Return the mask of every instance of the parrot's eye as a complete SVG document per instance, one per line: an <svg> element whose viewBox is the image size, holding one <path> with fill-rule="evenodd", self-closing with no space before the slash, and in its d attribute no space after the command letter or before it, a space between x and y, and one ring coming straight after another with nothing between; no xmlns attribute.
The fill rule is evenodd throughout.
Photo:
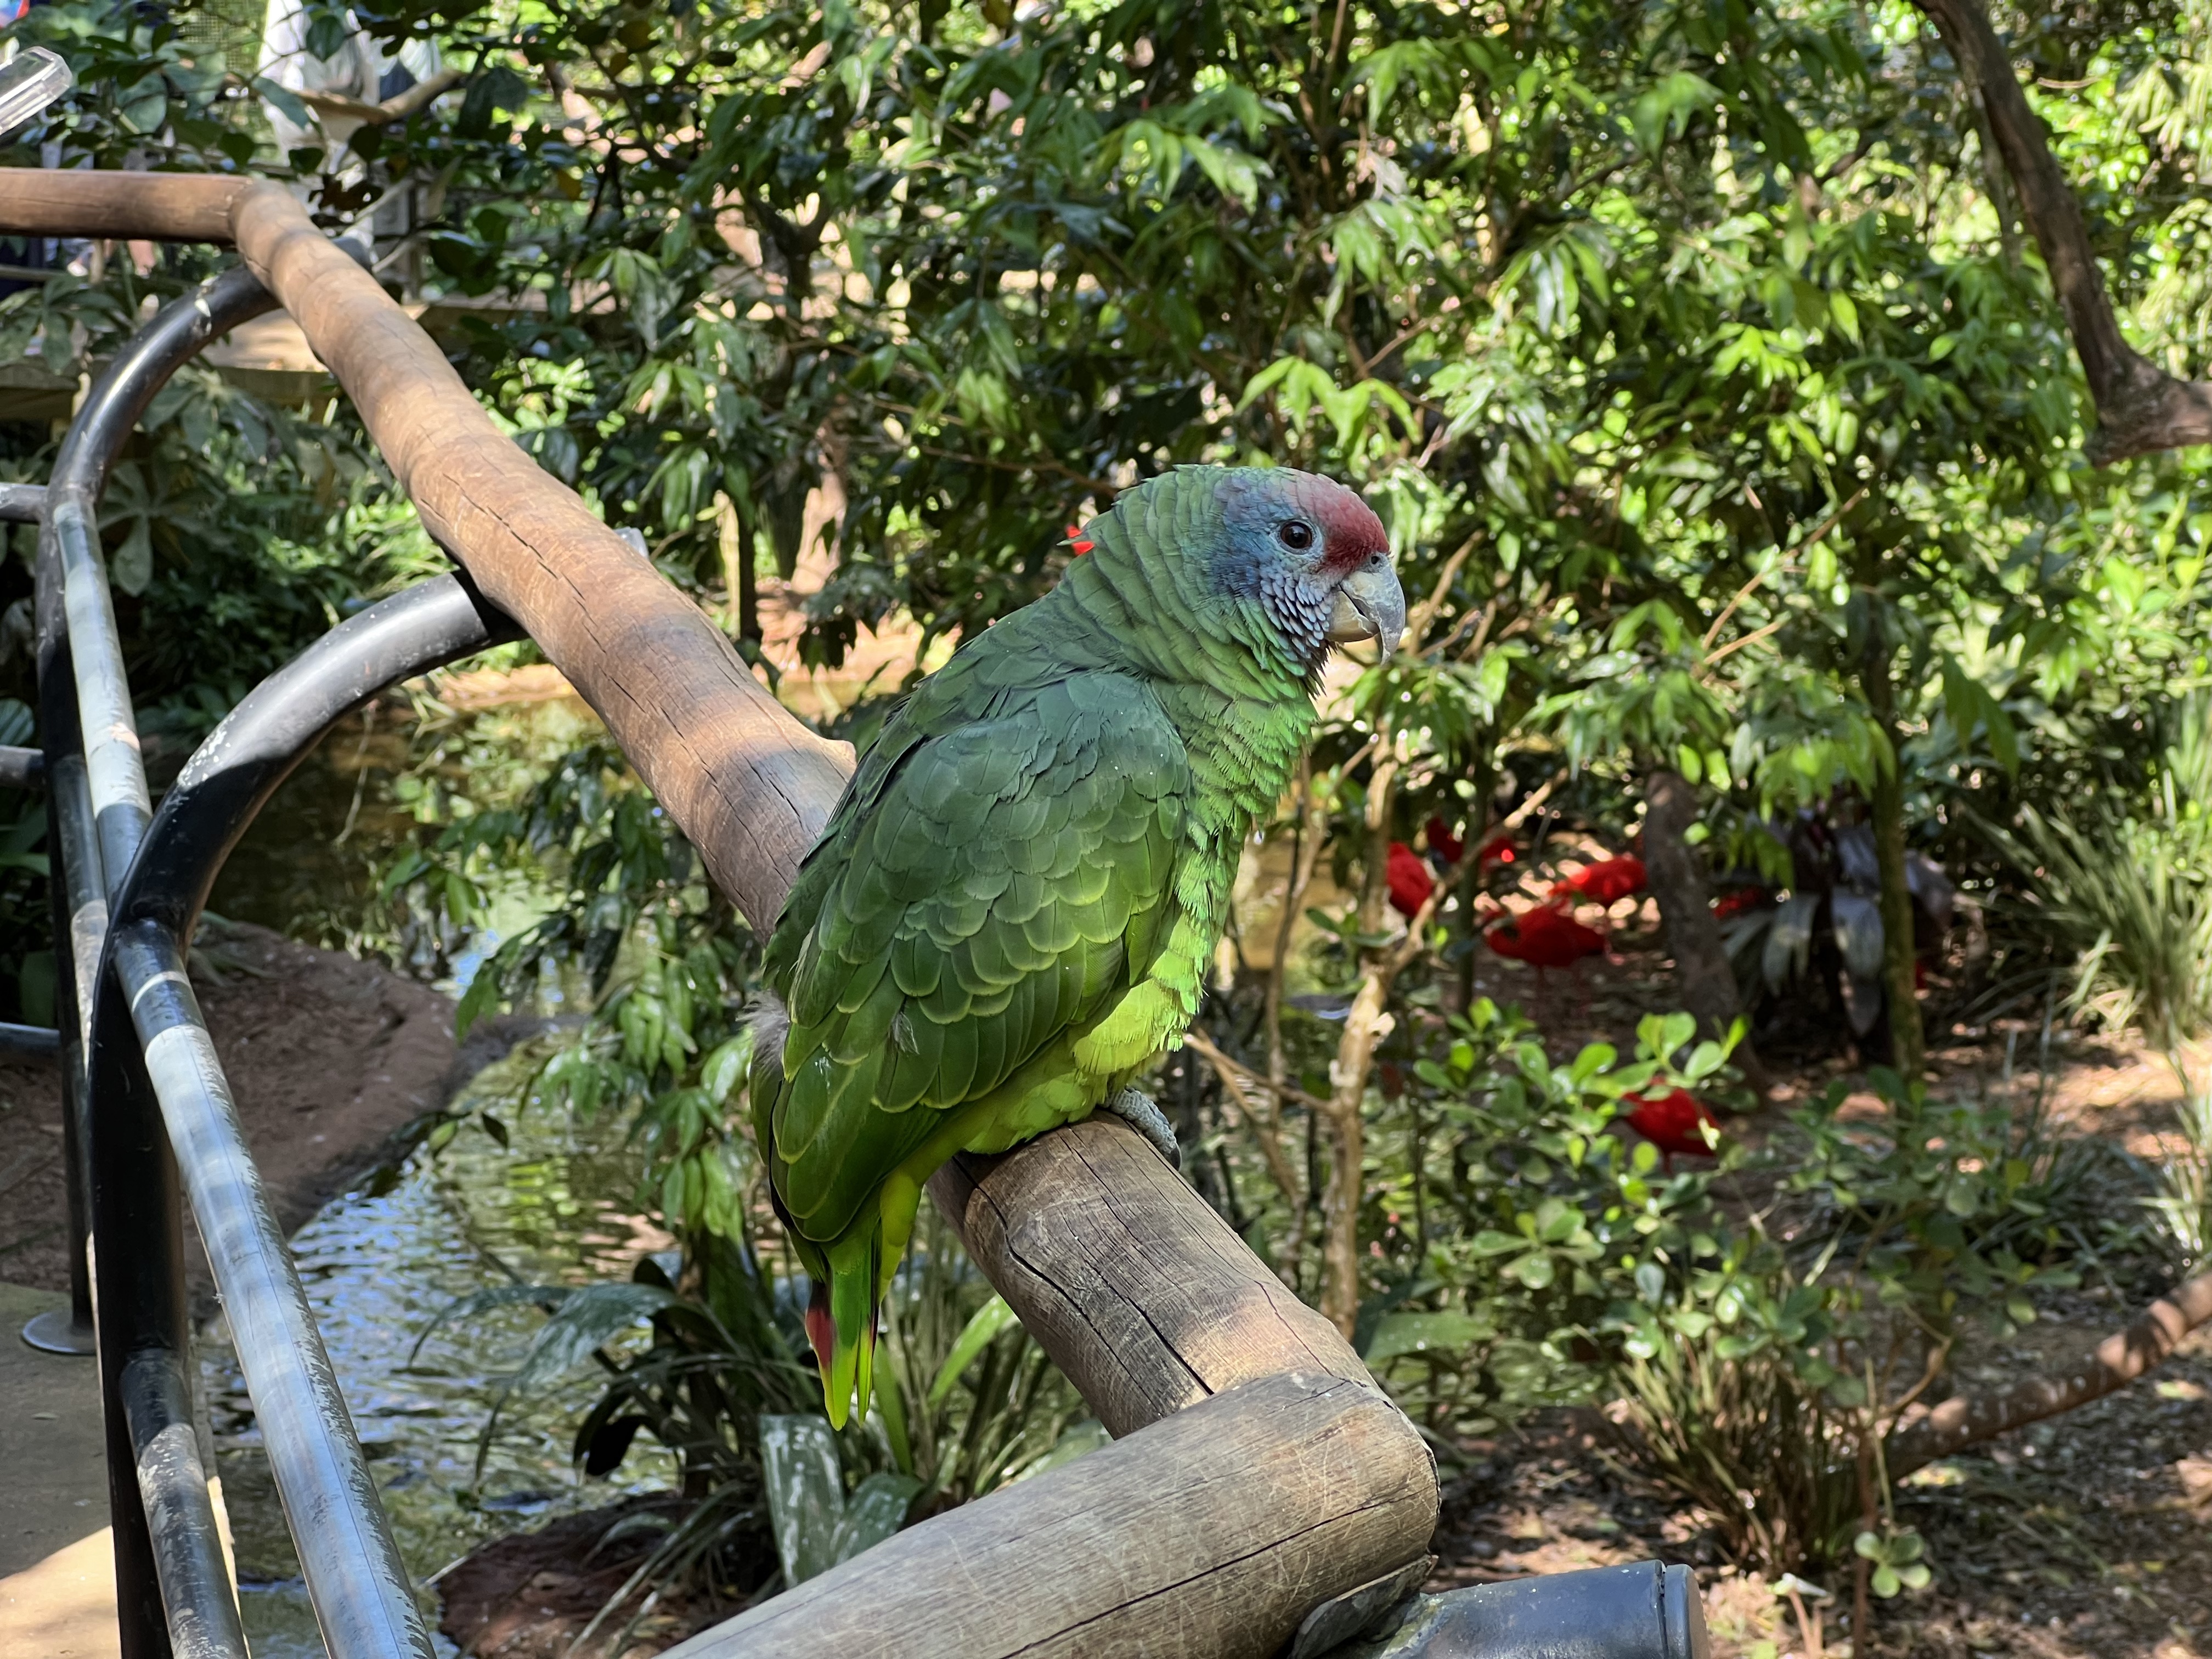
<svg viewBox="0 0 2212 1659"><path fill-rule="evenodd" d="M1279 539L1287 547L1295 550L1304 550L1314 545L1315 535L1313 528L1303 520L1291 520L1280 526L1278 532Z"/></svg>

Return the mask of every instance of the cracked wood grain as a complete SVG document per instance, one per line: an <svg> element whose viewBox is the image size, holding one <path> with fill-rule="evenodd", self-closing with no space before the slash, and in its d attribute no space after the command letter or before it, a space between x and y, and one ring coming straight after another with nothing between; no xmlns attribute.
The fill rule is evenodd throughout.
<svg viewBox="0 0 2212 1659"><path fill-rule="evenodd" d="M1376 1389L1332 1375L1297 1372L1260 1379L1183 1410L1057 1471L914 1527L864 1555L673 1650L669 1659L733 1659L739 1655L899 1654L902 1659L1011 1659L1011 1656L1200 1655L1220 1659L1263 1659L1284 1648L1304 1613L1364 1563L1376 1577L1403 1563L1408 1538L1426 1538L1434 1519L1434 1482L1418 1433ZM893 1605L875 1591L887 1576L927 1590Z"/></svg>
<svg viewBox="0 0 2212 1659"><path fill-rule="evenodd" d="M1291 1370L1329 1375L1370 1387L1368 1374L1331 1322L1297 1298L1138 1135L1115 1119L1091 1118L1000 1158L958 1157L931 1182L932 1196L960 1231L969 1253L1065 1372L1078 1380L1101 1422L1116 1436L1260 1377Z"/></svg>
<svg viewBox="0 0 2212 1659"><path fill-rule="evenodd" d="M1436 1470L1425 1441L1374 1383L1333 1324L1298 1301L1148 1146L1115 1121L1073 1125L998 1158L957 1159L931 1186L981 1267L1117 1437L1117 1444L939 1517L685 1645L686 1655L1030 1654L1262 1655L1279 1650L1309 1608L1425 1554L1437 1513ZM495 427L435 346L374 280L312 227L295 199L274 185L178 175L0 170L0 233L234 241L347 392L432 533L591 702L659 800L699 848L715 882L757 927L774 923L799 864L850 774L851 750L812 735L771 699L703 614Z"/></svg>

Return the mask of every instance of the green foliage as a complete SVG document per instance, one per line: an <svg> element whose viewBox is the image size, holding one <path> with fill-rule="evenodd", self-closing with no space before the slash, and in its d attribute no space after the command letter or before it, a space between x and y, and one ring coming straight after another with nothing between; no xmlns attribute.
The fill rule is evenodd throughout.
<svg viewBox="0 0 2212 1659"><path fill-rule="evenodd" d="M1396 1227L1383 1233L1389 1289L1363 1329L1364 1356L1412 1408L1438 1425L1468 1426L1555 1401L1607 1401L1626 1453L1650 1474L1703 1507L1736 1558L1776 1573L1847 1557L1864 1513L1858 1471L1970 1328L2002 1334L2034 1319L2037 1292L2075 1283L2074 1263L2100 1251L2128 1174L1995 1104L1939 1101L1879 1070L1869 1079L1885 1109L1878 1115L1849 1111L1844 1082L1796 1113L1758 1154L1726 1138L1717 1169L1662 1173L1656 1152L1613 1127L1625 1099L1692 1085L1711 1098L1725 1056L1717 1043L1685 1052L1693 1030L1686 1016L1645 1019L1633 1060L1593 1043L1566 1066L1551 1062L1524 1019L1483 1002L1451 1026L1449 1044L1418 1063L1399 1112L1420 1139L1409 1172L1380 1183Z"/></svg>
<svg viewBox="0 0 2212 1659"><path fill-rule="evenodd" d="M1961 826L2020 823L2045 902L2021 956L2078 951L2087 1000L2172 1035L2203 1018L2200 754L2161 757L2179 696L2206 678L2203 570L2212 530L2203 453L2088 470L2078 381L2046 288L1994 189L1969 92L1911 8L1662 3L1624 9L1210 5L647 8L600 0L520 9L397 0L354 9L378 39L434 40L465 84L412 118L274 155L248 63L208 50L207 9L64 0L21 27L71 57L82 90L0 160L248 170L300 185L333 228L397 190L415 223L378 251L427 297L498 301L450 342L460 370L517 439L758 651L760 583L794 571L833 483L835 569L801 607L800 659L840 663L863 627L910 617L929 641L971 635L1057 579L1066 529L1132 480L1184 460L1274 458L1354 479L1383 514L1411 594L1436 601L1424 647L1358 678L1322 734L1296 831L1374 902L1346 907L1315 972L1340 991L1390 939L1376 853L1428 823L1480 838L1502 781L1625 833L1637 774L1664 763L1704 792L1714 848L1769 846L1760 820L1899 782L1899 816L1972 884L2026 886ZM1613 1119L1645 1086L1716 1090L1726 1054L1671 1024L1556 1064L1521 1019L1452 993L1476 943L1476 879L1441 904L1441 952L1394 986L1384 1064L1412 1080L1360 1100L1361 1349L1440 1430L1616 1391L1634 1455L1735 1526L1735 1547L1776 1565L1859 1551L1879 1590L1926 1575L1905 1535L1863 1510L1859 1460L1966 1322L2010 1322L2105 1233L2078 1194L2111 1188L2028 1125L1893 1085L1874 1118L1826 1099L1717 1178L1625 1151ZM543 1353L617 1372L580 1449L587 1464L642 1425L678 1448L708 1502L654 1559L713 1572L764 1535L758 1419L805 1411L803 1347L759 1258L757 1164L741 1126L755 942L707 888L696 855L604 744L551 762L441 738L396 792L424 827L358 930L428 979L471 979L463 1024L500 1006L590 1009L536 1082L579 1112L635 1113L656 1207L688 1252L673 1279L558 1300ZM195 370L160 398L110 490L105 538L149 734L186 739L349 606L440 566L343 410L276 411ZM2205 14L2192 3L2156 30L2081 11L2004 19L2017 52L2083 96L2030 88L2081 191L2126 329L2181 374L2205 370ZM901 1278L888 1311L884 1419L843 1439L830 1534L911 1480L911 1506L962 1501L1085 1442L1065 1384L939 1241ZM1313 1283L1325 1146L1288 1158L1297 1090L1328 1091L1333 1031L1297 1013L1284 1025L1276 1121L1228 1121L1195 1066L1176 1073L1206 1190L1302 1287ZM74 378L216 257L167 248L149 272L119 254L0 301L0 350ZM0 823L0 934L25 1018L51 985L34 811ZM27 693L25 537L0 567L0 692ZM0 471L40 477L52 434L8 429ZM2177 1239L2203 1206L2181 1164L2166 1194ZM1250 976L1209 1018L1252 1035ZM1236 1184L1266 1146L1272 1195Z"/></svg>
<svg viewBox="0 0 2212 1659"><path fill-rule="evenodd" d="M2183 1073L2185 1094L2176 1110L2182 1144L2165 1159L2159 1173L2158 1190L2145 1201L2156 1220L2157 1231L2177 1268L2185 1274L2197 1272L2212 1258L2212 1091L2192 1085Z"/></svg>
<svg viewBox="0 0 2212 1659"><path fill-rule="evenodd" d="M2212 1024L2212 699L2196 692L2172 709L2173 735L2145 790L2133 798L2112 791L2045 812L2023 807L2018 861L2031 871L2040 896L2039 920L2076 963L2071 1011L2094 1014L2113 1031L2139 1024L2148 1040L2169 1053Z"/></svg>

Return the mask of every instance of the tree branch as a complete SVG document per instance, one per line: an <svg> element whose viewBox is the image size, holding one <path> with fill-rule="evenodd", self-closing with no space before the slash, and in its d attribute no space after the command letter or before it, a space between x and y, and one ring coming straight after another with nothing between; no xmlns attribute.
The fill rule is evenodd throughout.
<svg viewBox="0 0 2212 1659"><path fill-rule="evenodd" d="M380 126L403 120L422 109L466 79L461 70L447 67L381 103L370 103L342 94L319 90L296 89L293 94L319 113L351 118L365 125Z"/></svg>
<svg viewBox="0 0 2212 1659"><path fill-rule="evenodd" d="M2109 1337L2078 1364L2061 1374L2037 1376L1991 1395L1949 1399L1893 1432L1886 1443L1885 1457L1893 1480L1962 1449L2014 1429L2070 1410L2121 1389L2162 1363L2190 1331L2212 1320L2212 1272L2188 1280L2151 1304L2131 1325Z"/></svg>
<svg viewBox="0 0 2212 1659"><path fill-rule="evenodd" d="M2046 130L2029 106L2011 61L1980 0L1914 0L1939 31L1965 76L1978 85L1992 136L2059 299L2094 403L2100 428L2087 447L2092 459L2104 465L2155 451L2212 442L2212 382L2180 380L2166 374L2129 345L2122 335L2092 248L2080 204L2051 151Z"/></svg>

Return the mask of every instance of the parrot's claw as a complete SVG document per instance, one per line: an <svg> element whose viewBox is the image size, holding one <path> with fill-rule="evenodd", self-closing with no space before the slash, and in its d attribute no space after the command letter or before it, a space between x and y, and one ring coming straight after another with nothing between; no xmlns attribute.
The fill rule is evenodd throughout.
<svg viewBox="0 0 2212 1659"><path fill-rule="evenodd" d="M1133 1087L1122 1089L1097 1109L1121 1119L1149 1142L1173 1169L1182 1170L1182 1152L1176 1136L1159 1107L1146 1095Z"/></svg>

